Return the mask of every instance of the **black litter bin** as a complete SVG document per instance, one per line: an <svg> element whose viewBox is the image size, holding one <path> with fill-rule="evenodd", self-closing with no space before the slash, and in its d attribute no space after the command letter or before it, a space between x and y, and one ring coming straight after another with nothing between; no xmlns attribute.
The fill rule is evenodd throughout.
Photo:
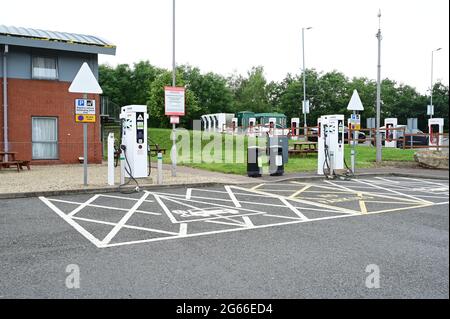
<svg viewBox="0 0 450 319"><path fill-rule="evenodd" d="M284 173L284 167L283 150L283 146L281 145L271 145L268 150L269 152L269 172L271 176L282 176Z"/></svg>
<svg viewBox="0 0 450 319"><path fill-rule="evenodd" d="M247 159L247 173L249 177L261 177L262 175L262 169L261 156L267 155L266 154L266 150L267 149L256 146L250 146L249 148L248 146Z"/></svg>

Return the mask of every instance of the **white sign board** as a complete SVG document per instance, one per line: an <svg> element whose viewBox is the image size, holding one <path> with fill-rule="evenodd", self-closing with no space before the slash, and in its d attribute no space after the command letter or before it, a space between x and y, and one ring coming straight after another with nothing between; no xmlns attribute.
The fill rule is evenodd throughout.
<svg viewBox="0 0 450 319"><path fill-rule="evenodd" d="M309 114L310 112L310 101L308 100L304 101L303 102L302 112L305 114Z"/></svg>
<svg viewBox="0 0 450 319"><path fill-rule="evenodd" d="M185 87L165 87L165 115L170 116L185 116Z"/></svg>
<svg viewBox="0 0 450 319"><path fill-rule="evenodd" d="M180 117L178 116L170 116L170 124L179 124L180 122Z"/></svg>
<svg viewBox="0 0 450 319"><path fill-rule="evenodd" d="M357 111L363 111L364 109L364 108L358 93L356 89L353 92L353 94L347 108L348 110Z"/></svg>
<svg viewBox="0 0 450 319"><path fill-rule="evenodd" d="M75 102L75 114L90 115L95 115L96 113L96 109L95 100L81 99L76 99Z"/></svg>
<svg viewBox="0 0 450 319"><path fill-rule="evenodd" d="M432 116L434 115L434 105L427 105L427 115Z"/></svg>
<svg viewBox="0 0 450 319"><path fill-rule="evenodd" d="M103 92L97 80L86 62L84 62L71 84L69 88L69 92L73 93L96 94L102 94Z"/></svg>

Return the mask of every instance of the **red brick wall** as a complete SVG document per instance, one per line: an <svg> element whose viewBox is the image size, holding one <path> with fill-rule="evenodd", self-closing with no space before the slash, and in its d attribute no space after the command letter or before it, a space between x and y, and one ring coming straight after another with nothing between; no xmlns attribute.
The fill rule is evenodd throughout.
<svg viewBox="0 0 450 319"><path fill-rule="evenodd" d="M78 163L78 157L83 156L83 124L75 122L74 99L82 98L82 94L67 93L70 83L56 81L34 80L8 79L8 118L10 151L18 152L18 158L25 160L32 160L32 116L49 116L58 118L59 159L48 161L32 161L33 164L57 164ZM87 95L91 99L96 99L97 123L88 123L88 163L102 163L102 148L100 130L100 100L98 95ZM3 106L0 110L0 149L3 150ZM2 89L0 91L0 105L3 105Z"/></svg>

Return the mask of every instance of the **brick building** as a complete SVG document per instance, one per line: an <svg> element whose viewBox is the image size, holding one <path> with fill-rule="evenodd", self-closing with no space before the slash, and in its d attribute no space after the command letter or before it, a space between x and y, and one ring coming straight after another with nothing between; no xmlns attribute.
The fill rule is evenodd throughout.
<svg viewBox="0 0 450 319"><path fill-rule="evenodd" d="M83 124L75 122L75 111L74 102L76 98L82 98L82 94L69 93L68 88L84 61L89 65L94 74L98 79L98 54L115 55L116 47L103 39L93 36L22 28L8 27L0 25L0 55L2 59L0 66L0 102L2 106L0 113L0 151L13 151L18 153L18 157L23 160L31 160L31 164L52 164L77 163L79 157L83 157ZM88 124L88 163L101 163L102 159L100 112L100 96L88 94L88 98L96 100L97 123Z"/></svg>

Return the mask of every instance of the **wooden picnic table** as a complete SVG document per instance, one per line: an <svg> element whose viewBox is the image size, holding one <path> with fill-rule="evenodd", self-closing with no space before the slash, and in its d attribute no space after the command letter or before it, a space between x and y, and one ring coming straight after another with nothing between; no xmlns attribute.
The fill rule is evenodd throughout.
<svg viewBox="0 0 450 319"><path fill-rule="evenodd" d="M290 149L289 152L291 154L304 154L306 155L310 153L316 153L318 152L317 147L318 143L317 142L305 141L301 141L297 142L293 142L293 149Z"/></svg>
<svg viewBox="0 0 450 319"><path fill-rule="evenodd" d="M22 160L17 160L16 158L17 152L2 152L4 151L0 152L0 169L5 168L9 168L10 166L14 166L16 167L18 172L20 172L20 170L23 170L23 166L26 166L30 171L30 161ZM8 158L7 162L6 160L6 155Z"/></svg>

